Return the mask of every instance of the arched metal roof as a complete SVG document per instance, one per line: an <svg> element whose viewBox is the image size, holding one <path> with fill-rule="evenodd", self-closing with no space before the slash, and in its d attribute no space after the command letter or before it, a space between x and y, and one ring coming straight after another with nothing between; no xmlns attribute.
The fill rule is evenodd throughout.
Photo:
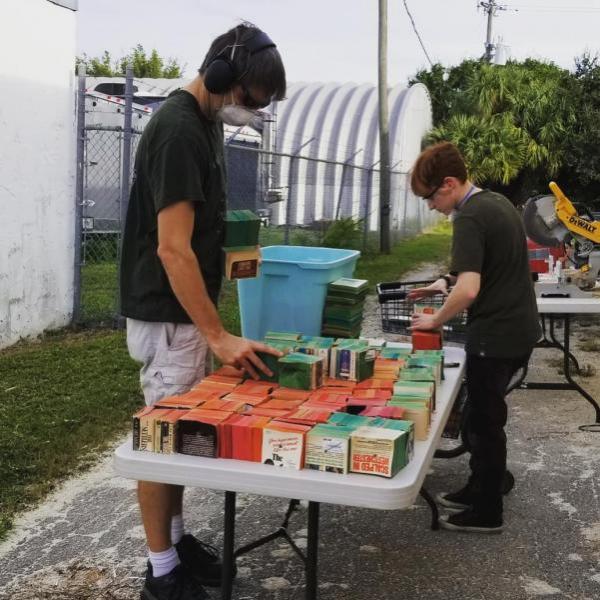
<svg viewBox="0 0 600 600"><path fill-rule="evenodd" d="M315 220L334 219L338 216L367 216L372 230L378 226L378 174L379 146L377 89L372 84L338 83L296 83L288 85L288 98L274 107L277 117L276 130L271 137L271 148L274 152L293 155L299 158L280 157L275 161L272 185L289 189L290 212L289 217L292 224L307 224ZM432 126L431 101L426 87L420 83L407 88L397 86L389 90L390 151L392 171L400 174L392 175L392 225L398 227L406 220L428 221L423 203L416 202L407 186L408 180L406 175L420 151L423 137ZM274 222L285 223L286 209L280 205L274 209ZM370 214L366 215L367 196L371 204ZM303 160L303 157L324 161ZM357 170L353 166L366 167Z"/></svg>

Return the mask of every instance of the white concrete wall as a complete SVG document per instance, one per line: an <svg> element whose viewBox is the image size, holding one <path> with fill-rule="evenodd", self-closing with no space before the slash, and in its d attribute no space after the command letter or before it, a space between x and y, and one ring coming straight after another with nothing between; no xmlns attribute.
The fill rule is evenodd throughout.
<svg viewBox="0 0 600 600"><path fill-rule="evenodd" d="M75 83L74 72L76 13L45 0L4 0L0 25L0 348L9 345L24 337L35 336L44 330L68 324L72 310L73 281L75 157Z"/></svg>

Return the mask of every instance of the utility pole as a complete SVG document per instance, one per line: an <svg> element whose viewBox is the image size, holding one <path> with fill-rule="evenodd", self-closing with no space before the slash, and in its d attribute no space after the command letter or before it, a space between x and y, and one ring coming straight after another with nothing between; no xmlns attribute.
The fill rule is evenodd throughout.
<svg viewBox="0 0 600 600"><path fill-rule="evenodd" d="M485 58L487 62L491 62L495 48L492 42L492 29L493 17L496 16L497 12L501 10L507 10L507 6L503 5L498 5L495 0L491 0L487 1L479 1L477 7L482 7L487 14L487 27L485 47Z"/></svg>
<svg viewBox="0 0 600 600"><path fill-rule="evenodd" d="M388 96L387 73L387 0L379 0L379 27L378 76L379 126L380 160L380 251L388 255L391 249L390 238L390 190L391 186L390 167L389 136Z"/></svg>

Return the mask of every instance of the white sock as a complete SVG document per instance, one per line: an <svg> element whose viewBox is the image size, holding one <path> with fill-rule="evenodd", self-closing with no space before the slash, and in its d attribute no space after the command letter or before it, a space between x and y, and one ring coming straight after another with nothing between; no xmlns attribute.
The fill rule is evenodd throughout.
<svg viewBox="0 0 600 600"><path fill-rule="evenodd" d="M150 561L152 565L153 577L160 577L169 573L178 565L181 563L176 550L172 545L170 548L162 552L156 552L148 551Z"/></svg>
<svg viewBox="0 0 600 600"><path fill-rule="evenodd" d="M173 545L177 544L183 536L185 532L184 523L182 514L171 517L171 541Z"/></svg>

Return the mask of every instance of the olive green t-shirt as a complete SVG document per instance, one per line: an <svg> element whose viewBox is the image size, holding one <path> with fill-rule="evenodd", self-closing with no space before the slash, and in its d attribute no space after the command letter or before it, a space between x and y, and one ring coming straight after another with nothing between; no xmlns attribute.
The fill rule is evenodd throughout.
<svg viewBox="0 0 600 600"><path fill-rule="evenodd" d="M468 310L466 352L484 356L505 358L522 356L530 352L541 333L534 290L529 267L526 239L521 217L508 199L499 194L485 190L472 195L456 213L453 224L453 234L451 272L455 274L463 272L476 272L481 274L481 287L476 299Z"/></svg>
<svg viewBox="0 0 600 600"><path fill-rule="evenodd" d="M216 305L220 289L222 274L221 248L224 236L224 216L226 205L226 177L225 173L222 124L204 118L194 96L182 89L170 95L150 121L142 134L136 154L134 178L131 190L122 247L120 280L121 292L121 312L125 316L141 320L182 323L191 322L189 317L175 296L158 255L157 218L161 209L181 201L191 201L194 207L195 217L191 245L197 257L210 298Z"/></svg>

